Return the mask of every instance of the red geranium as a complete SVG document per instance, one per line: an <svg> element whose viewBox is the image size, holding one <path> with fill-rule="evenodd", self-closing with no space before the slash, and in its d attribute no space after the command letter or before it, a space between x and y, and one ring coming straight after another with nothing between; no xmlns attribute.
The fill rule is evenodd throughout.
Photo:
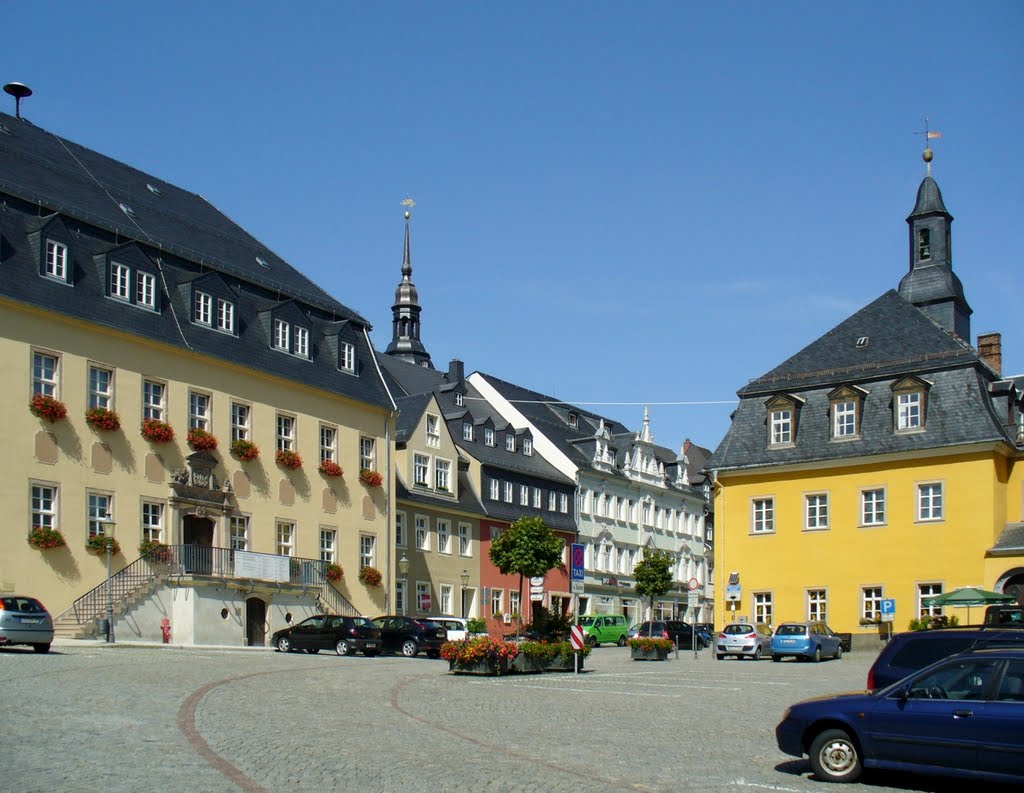
<svg viewBox="0 0 1024 793"><path fill-rule="evenodd" d="M36 416L52 423L59 421L65 418L67 411L66 406L59 400L52 396L41 394L35 394L29 404L30 411Z"/></svg>
<svg viewBox="0 0 1024 793"><path fill-rule="evenodd" d="M175 436L174 430L168 423L152 418L147 418L142 422L141 429L142 436L152 443L160 444L169 442L173 440Z"/></svg>

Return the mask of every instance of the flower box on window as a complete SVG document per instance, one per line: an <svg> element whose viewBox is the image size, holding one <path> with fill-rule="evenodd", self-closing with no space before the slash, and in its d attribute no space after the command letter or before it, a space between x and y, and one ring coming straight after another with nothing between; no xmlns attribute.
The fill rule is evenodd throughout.
<svg viewBox="0 0 1024 793"><path fill-rule="evenodd" d="M86 546L89 551L99 555L106 554L109 545L111 555L116 555L120 553L120 547L116 538L106 535L96 535L88 538Z"/></svg>
<svg viewBox="0 0 1024 793"><path fill-rule="evenodd" d="M324 475L330 477L339 477L343 475L343 470L339 464L331 460L322 460L319 466L319 471Z"/></svg>
<svg viewBox="0 0 1024 793"><path fill-rule="evenodd" d="M33 547L40 550L48 550L66 546L66 542L62 534L59 530L51 528L37 526L33 528L28 537L28 543Z"/></svg>
<svg viewBox="0 0 1024 793"><path fill-rule="evenodd" d="M231 445L231 453L243 461L249 462L258 458L260 451L258 446L249 440L237 439Z"/></svg>
<svg viewBox="0 0 1024 793"><path fill-rule="evenodd" d="M382 581L382 573L377 569L370 566L364 566L359 570L358 578L360 582L367 586L374 587L380 586Z"/></svg>
<svg viewBox="0 0 1024 793"><path fill-rule="evenodd" d="M377 487L381 486L383 479L382 475L376 471L368 469L362 469L359 475L360 481L365 485L369 487Z"/></svg>
<svg viewBox="0 0 1024 793"><path fill-rule="evenodd" d="M278 465L291 470L296 470L302 467L302 459L298 452L283 449L277 451L275 459Z"/></svg>
<svg viewBox="0 0 1024 793"><path fill-rule="evenodd" d="M218 443L216 437L204 429L198 428L192 428L188 430L187 441L190 447L195 451L212 450L216 450Z"/></svg>
<svg viewBox="0 0 1024 793"><path fill-rule="evenodd" d="M161 444L173 441L175 434L173 429L170 424L156 419L148 418L143 421L141 427L141 435L147 440L156 444Z"/></svg>
<svg viewBox="0 0 1024 793"><path fill-rule="evenodd" d="M52 396L40 394L36 394L32 399L29 404L30 411L36 416L52 423L59 421L65 418L67 413L67 408L61 401Z"/></svg>
<svg viewBox="0 0 1024 793"><path fill-rule="evenodd" d="M118 414L114 411L107 408L99 407L95 407L88 410L85 415L86 423L93 429L102 432L114 432L120 429L120 419Z"/></svg>
<svg viewBox="0 0 1024 793"><path fill-rule="evenodd" d="M334 582L340 581L344 575L342 567L339 565L334 563L330 563L325 566L324 573L327 580Z"/></svg>

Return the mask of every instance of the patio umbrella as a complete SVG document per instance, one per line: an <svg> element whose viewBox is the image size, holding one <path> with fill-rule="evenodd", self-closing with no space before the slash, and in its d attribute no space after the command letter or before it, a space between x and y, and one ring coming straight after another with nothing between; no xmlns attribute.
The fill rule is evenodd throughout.
<svg viewBox="0 0 1024 793"><path fill-rule="evenodd" d="M968 624L970 624L970 606L984 606L997 603L1006 603L1015 602L1015 598L1009 595L987 590L977 587L962 587L939 595L923 598L921 603L929 605L964 607L968 608Z"/></svg>

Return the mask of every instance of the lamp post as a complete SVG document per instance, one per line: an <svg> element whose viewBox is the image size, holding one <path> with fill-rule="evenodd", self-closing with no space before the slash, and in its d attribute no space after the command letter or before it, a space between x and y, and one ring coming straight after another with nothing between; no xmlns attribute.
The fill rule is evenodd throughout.
<svg viewBox="0 0 1024 793"><path fill-rule="evenodd" d="M464 620L467 616L465 593L468 586L470 576L468 570L463 569L460 577L462 586L461 595L462 617Z"/></svg>
<svg viewBox="0 0 1024 793"><path fill-rule="evenodd" d="M406 614L407 610L407 601L408 595L407 580L410 566L410 562L404 550L398 561L398 567L400 576L402 577L403 585L402 614Z"/></svg>
<svg viewBox="0 0 1024 793"><path fill-rule="evenodd" d="M110 514L107 512L102 520L104 527L104 535L108 540L106 544L107 579L107 624L106 643L115 643L115 637L113 619L112 562L112 544L110 540L113 536L113 531L115 524Z"/></svg>

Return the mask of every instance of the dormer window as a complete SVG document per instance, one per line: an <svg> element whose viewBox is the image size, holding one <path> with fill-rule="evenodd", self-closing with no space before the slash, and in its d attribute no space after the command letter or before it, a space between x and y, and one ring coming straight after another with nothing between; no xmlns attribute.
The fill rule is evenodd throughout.
<svg viewBox="0 0 1024 793"><path fill-rule="evenodd" d="M533 448L532 439L528 438L524 438L523 443L523 454L526 456L532 456L533 452Z"/></svg>
<svg viewBox="0 0 1024 793"><path fill-rule="evenodd" d="M578 414L575 412L569 412L567 418L569 427L574 429L578 428Z"/></svg>
<svg viewBox="0 0 1024 793"><path fill-rule="evenodd" d="M464 405L464 395L460 392L454 392L454 401L456 406L461 407Z"/></svg>
<svg viewBox="0 0 1024 793"><path fill-rule="evenodd" d="M212 296L204 292L196 291L194 294L194 306L193 321L199 324L210 326L212 325L213 304L213 300Z"/></svg>
<svg viewBox="0 0 1024 793"><path fill-rule="evenodd" d="M906 377L893 385L893 398L894 424L896 432L909 432L922 431L925 426L927 391L929 383L917 377Z"/></svg>
<svg viewBox="0 0 1024 793"><path fill-rule="evenodd" d="M234 303L219 298L217 301L217 329L225 332L234 333Z"/></svg>
<svg viewBox="0 0 1024 793"><path fill-rule="evenodd" d="M273 327L272 346L278 350L291 353L299 357L308 359L310 355L309 338L309 330L301 325L294 324L282 319L273 319Z"/></svg>
<svg viewBox="0 0 1024 793"><path fill-rule="evenodd" d="M339 345L339 366L343 371L351 372L355 372L355 346L347 342L341 342Z"/></svg>
<svg viewBox="0 0 1024 793"><path fill-rule="evenodd" d="M496 446L495 439L495 433L493 428L487 427L484 430L484 439L485 445L492 447Z"/></svg>
<svg viewBox="0 0 1024 793"><path fill-rule="evenodd" d="M294 354L304 358L309 358L309 330L300 326L294 326Z"/></svg>
<svg viewBox="0 0 1024 793"><path fill-rule="evenodd" d="M426 443L428 447L440 448L440 438L439 419L438 415L426 414Z"/></svg>
<svg viewBox="0 0 1024 793"><path fill-rule="evenodd" d="M474 428L472 423L468 421L463 421L463 431L462 436L464 441L468 441L472 442L474 439Z"/></svg>
<svg viewBox="0 0 1024 793"><path fill-rule="evenodd" d="M510 452L516 452L516 439L514 433L510 431L506 435L506 450Z"/></svg>
<svg viewBox="0 0 1024 793"><path fill-rule="evenodd" d="M921 261L929 260L931 258L930 251L930 230L926 228L918 229L918 260Z"/></svg>
<svg viewBox="0 0 1024 793"><path fill-rule="evenodd" d="M156 307L156 280L154 275L136 270L136 304L152 309Z"/></svg>
<svg viewBox="0 0 1024 793"><path fill-rule="evenodd" d="M130 295L129 290L130 270L127 266L112 262L110 272L110 296L114 298L126 301L129 300Z"/></svg>
<svg viewBox="0 0 1024 793"><path fill-rule="evenodd" d="M793 431L792 433L793 413L791 406L774 410L771 413L771 445L782 445L792 443Z"/></svg>
<svg viewBox="0 0 1024 793"><path fill-rule="evenodd" d="M274 325L273 346L277 349L284 351L290 351L290 332L291 328L290 324L282 320L274 319Z"/></svg>
<svg viewBox="0 0 1024 793"><path fill-rule="evenodd" d="M46 251L45 274L49 277L66 282L68 279L68 248L65 244L51 240L46 240Z"/></svg>
<svg viewBox="0 0 1024 793"><path fill-rule="evenodd" d="M846 440L859 437L863 401L867 394L863 389L850 386L842 386L829 393L831 418L831 432L833 440Z"/></svg>
<svg viewBox="0 0 1024 793"><path fill-rule="evenodd" d="M768 413L767 421L768 427L768 448L792 446L795 442L798 426L798 416L803 400L791 395L781 395L770 399L766 405Z"/></svg>

